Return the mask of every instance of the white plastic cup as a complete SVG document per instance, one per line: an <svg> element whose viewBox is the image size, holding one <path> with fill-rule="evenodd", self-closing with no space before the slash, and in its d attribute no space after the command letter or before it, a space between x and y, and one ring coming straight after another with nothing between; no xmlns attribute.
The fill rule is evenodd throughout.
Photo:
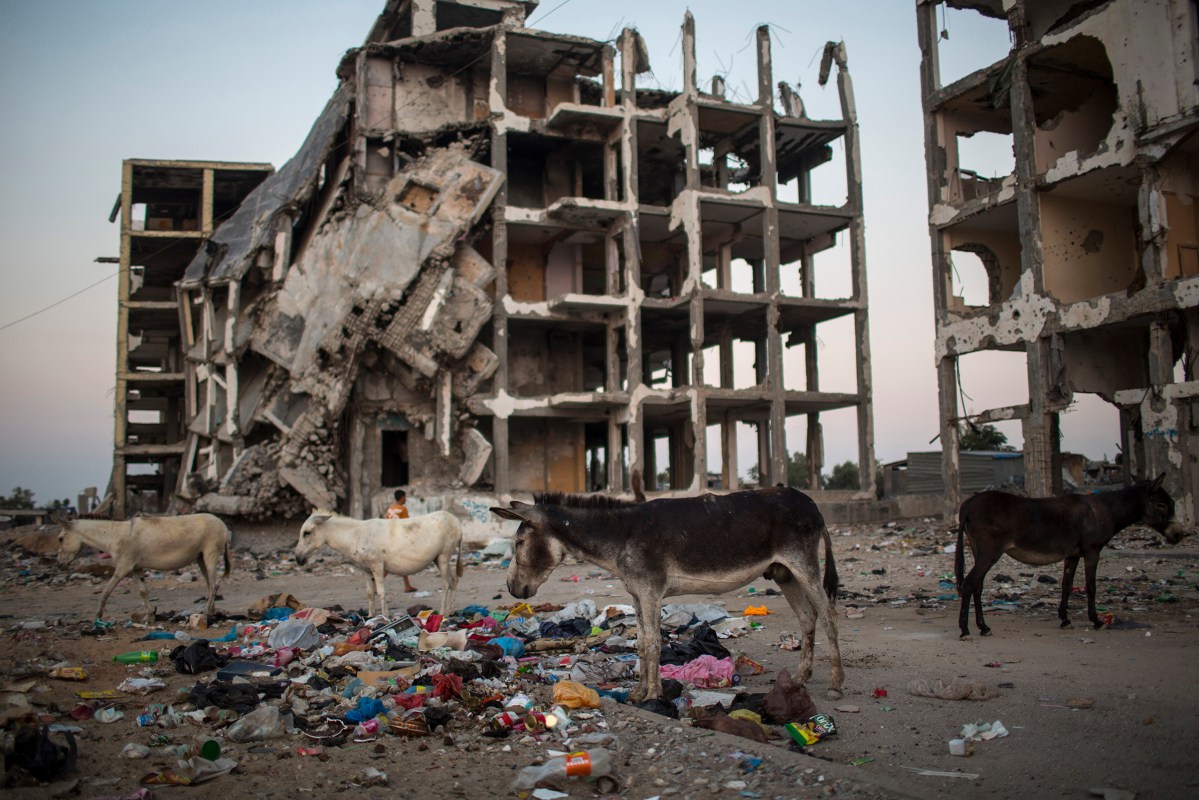
<svg viewBox="0 0 1199 800"><path fill-rule="evenodd" d="M948 742L949 750L950 754L954 756L966 756L970 755L970 750L968 741L964 739L953 739Z"/></svg>

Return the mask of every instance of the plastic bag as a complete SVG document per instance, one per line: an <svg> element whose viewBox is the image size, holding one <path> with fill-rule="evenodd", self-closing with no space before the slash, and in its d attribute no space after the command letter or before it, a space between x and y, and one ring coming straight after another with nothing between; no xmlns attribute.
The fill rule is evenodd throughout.
<svg viewBox="0 0 1199 800"><path fill-rule="evenodd" d="M281 623L271 632L268 642L271 647L276 649L285 648L291 648L301 650L312 650L321 646L321 637L315 625L310 622L302 620L288 620Z"/></svg>
<svg viewBox="0 0 1199 800"><path fill-rule="evenodd" d="M226 663L227 658L219 658L206 640L199 640L187 645L181 645L173 649L170 654L170 658L175 665L177 672L184 674L198 674L216 669Z"/></svg>
<svg viewBox="0 0 1199 800"><path fill-rule="evenodd" d="M284 732L284 726L277 707L273 706L263 706L255 710L233 723L226 731L226 738L235 742L243 742L258 741L281 736Z"/></svg>
<svg viewBox="0 0 1199 800"><path fill-rule="evenodd" d="M554 703L571 708L600 708L600 700L597 692L579 683L565 679L554 684L553 693Z"/></svg>

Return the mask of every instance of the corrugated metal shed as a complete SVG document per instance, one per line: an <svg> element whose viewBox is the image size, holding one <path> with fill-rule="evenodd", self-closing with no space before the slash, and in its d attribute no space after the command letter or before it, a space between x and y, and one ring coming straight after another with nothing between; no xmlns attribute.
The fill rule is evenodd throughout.
<svg viewBox="0 0 1199 800"><path fill-rule="evenodd" d="M1022 453L999 451L961 451L960 456L960 478L962 495L968 495L990 488L1023 484L1024 468ZM907 492L912 494L933 493L943 493L945 489L941 463L942 452L908 452Z"/></svg>

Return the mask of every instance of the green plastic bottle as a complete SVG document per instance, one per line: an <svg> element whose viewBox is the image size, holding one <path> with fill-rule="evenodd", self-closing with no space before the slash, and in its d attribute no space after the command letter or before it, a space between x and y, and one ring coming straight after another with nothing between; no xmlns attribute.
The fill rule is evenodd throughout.
<svg viewBox="0 0 1199 800"><path fill-rule="evenodd" d="M112 660L126 664L145 663L152 663L158 661L158 652L151 650L149 651L133 651L120 654L114 656Z"/></svg>

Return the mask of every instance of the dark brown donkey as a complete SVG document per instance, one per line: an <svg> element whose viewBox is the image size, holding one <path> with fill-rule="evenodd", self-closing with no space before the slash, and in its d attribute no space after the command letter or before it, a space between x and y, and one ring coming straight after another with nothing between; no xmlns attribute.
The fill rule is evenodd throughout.
<svg viewBox="0 0 1199 800"><path fill-rule="evenodd" d="M831 664L830 699L841 698L843 673L832 606L838 583L829 534L813 500L788 487L632 503L603 496L535 495L535 505L512 501L509 508L495 507L490 510L502 518L520 521L506 583L514 597L530 598L569 553L617 574L632 596L639 623L640 682L630 697L636 702L661 696L659 623L662 598L682 594L717 594L737 589L762 576L775 580L799 620L805 639L797 675L804 681L811 673L815 620L821 619L828 642ZM822 588L818 549L823 540L826 558Z"/></svg>
<svg viewBox="0 0 1199 800"><path fill-rule="evenodd" d="M996 491L985 491L966 500L960 507L955 569L958 588L962 598L959 620L962 637L968 637L969 600L974 599L977 625L983 636L991 634L984 621L981 597L984 577L1004 553L1025 564L1040 566L1065 560L1062 581L1062 596L1058 613L1063 628L1068 627L1067 605L1079 559L1084 559L1089 618L1096 629L1103 626L1095 611L1096 569L1101 550L1118 532L1135 523L1142 523L1162 533L1170 544L1179 542L1186 530L1174 520L1174 501L1161 486L1165 474L1152 481L1143 481L1125 489L1092 494L1033 499ZM963 580L965 560L963 537L967 535L976 563Z"/></svg>

